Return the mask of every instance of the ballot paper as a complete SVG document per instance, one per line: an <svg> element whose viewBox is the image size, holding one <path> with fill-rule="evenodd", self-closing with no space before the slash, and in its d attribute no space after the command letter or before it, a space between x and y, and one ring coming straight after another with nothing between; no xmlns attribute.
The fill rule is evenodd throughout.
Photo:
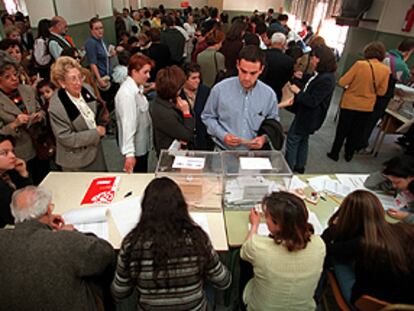
<svg viewBox="0 0 414 311"><path fill-rule="evenodd" d="M136 226L140 218L141 212L141 199L140 195L135 197L131 197L115 203L109 204L109 211L120 234L122 239Z"/></svg>
<svg viewBox="0 0 414 311"><path fill-rule="evenodd" d="M331 194L336 195L343 197L345 197L354 190L347 186L342 184L335 180L325 180L323 190Z"/></svg>
<svg viewBox="0 0 414 311"><path fill-rule="evenodd" d="M73 224L76 229L81 232L89 233L93 233L99 237L108 241L109 237L109 233L108 224L106 216L107 208L102 206L99 207L91 207L75 209L69 211L63 214L62 216L66 224Z"/></svg>
<svg viewBox="0 0 414 311"><path fill-rule="evenodd" d="M390 195L387 195L375 193L378 198L380 201L385 211L386 211L391 208L398 209L398 207L396 201L394 197Z"/></svg>
<svg viewBox="0 0 414 311"><path fill-rule="evenodd" d="M195 222L205 231L210 238L211 240L211 234L209 228L207 216L204 214L192 212L191 211L190 215Z"/></svg>
<svg viewBox="0 0 414 311"><path fill-rule="evenodd" d="M205 158L195 157L179 156L175 156L174 161L172 165L172 168L178 168L195 169L200 170L198 169L203 169L205 164Z"/></svg>
<svg viewBox="0 0 414 311"><path fill-rule="evenodd" d="M364 185L365 180L367 179L369 175L367 174L359 174L361 175L353 174L337 174L335 175L339 182L344 185L349 187L352 191L359 189L367 189Z"/></svg>
<svg viewBox="0 0 414 311"><path fill-rule="evenodd" d="M290 182L289 190L302 189L308 187L308 184L304 182L298 177L297 176L293 176Z"/></svg>
<svg viewBox="0 0 414 311"><path fill-rule="evenodd" d="M272 170L272 166L269 158L259 157L241 157L239 158L240 164L240 168L243 170Z"/></svg>
<svg viewBox="0 0 414 311"><path fill-rule="evenodd" d="M312 224L314 228L314 231L316 235L321 235L326 227L324 228L317 217L316 214L308 210L309 217L308 218L308 222ZM260 223L259 225L257 234L261 236L268 236L270 233L266 223ZM251 226L250 222L248 225L249 231L251 227Z"/></svg>
<svg viewBox="0 0 414 311"><path fill-rule="evenodd" d="M326 190L325 189L325 182L328 181L334 181L327 175L320 175L322 176L313 177L308 179L308 182L311 187L316 191L318 192Z"/></svg>

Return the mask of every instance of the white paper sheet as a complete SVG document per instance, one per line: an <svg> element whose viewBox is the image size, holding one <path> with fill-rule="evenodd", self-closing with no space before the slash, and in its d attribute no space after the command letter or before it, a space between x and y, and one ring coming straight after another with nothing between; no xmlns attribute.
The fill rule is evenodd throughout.
<svg viewBox="0 0 414 311"><path fill-rule="evenodd" d="M376 195L382 204L385 211L386 211L391 208L398 209L400 208L397 205L394 197L390 195L378 194L376 192Z"/></svg>
<svg viewBox="0 0 414 311"><path fill-rule="evenodd" d="M240 162L240 168L243 170L271 170L272 168L271 162L270 162L269 158L257 157L241 157L239 158Z"/></svg>
<svg viewBox="0 0 414 311"><path fill-rule="evenodd" d="M313 177L308 179L309 184L315 191L319 192L324 190L326 181L334 181L327 175L320 175L322 176Z"/></svg>
<svg viewBox="0 0 414 311"><path fill-rule="evenodd" d="M64 213L62 216L65 222L69 224L77 224L94 223L106 221L107 206L99 206L97 207L89 207L74 209Z"/></svg>
<svg viewBox="0 0 414 311"><path fill-rule="evenodd" d="M172 168L177 168L196 169L203 169L205 164L205 158L195 157L179 156L175 156L174 163L173 161Z"/></svg>
<svg viewBox="0 0 414 311"><path fill-rule="evenodd" d="M342 184L335 180L326 180L324 184L324 186L323 190L335 195L342 196L340 197L345 197L354 190L347 186Z"/></svg>
<svg viewBox="0 0 414 311"><path fill-rule="evenodd" d="M353 190L352 191L359 189L366 189L364 185L365 180L366 180L369 175L367 174L358 174L360 175L354 174L335 174L336 177L340 183L349 187Z"/></svg>
<svg viewBox="0 0 414 311"><path fill-rule="evenodd" d="M308 184L302 181L299 177L295 176L293 176L291 180L289 190L299 189L303 189L309 186L308 185Z"/></svg>
<svg viewBox="0 0 414 311"><path fill-rule="evenodd" d="M81 224L76 224L74 225L77 230L81 232L88 233L93 233L97 236L101 238L109 241L109 229L107 220L102 222L93 223Z"/></svg>
<svg viewBox="0 0 414 311"><path fill-rule="evenodd" d="M261 236L269 236L270 232L268 229L267 224L265 223L260 223L258 229L257 234ZM250 222L248 225L248 229L250 230L251 226Z"/></svg>
<svg viewBox="0 0 414 311"><path fill-rule="evenodd" d="M141 213L141 196L125 199L119 202L113 203L109 205L109 210L122 239L135 227L139 220Z"/></svg>
<svg viewBox="0 0 414 311"><path fill-rule="evenodd" d="M207 216L204 214L191 212L190 215L195 222L205 231L210 238L211 238L211 236L209 228Z"/></svg>

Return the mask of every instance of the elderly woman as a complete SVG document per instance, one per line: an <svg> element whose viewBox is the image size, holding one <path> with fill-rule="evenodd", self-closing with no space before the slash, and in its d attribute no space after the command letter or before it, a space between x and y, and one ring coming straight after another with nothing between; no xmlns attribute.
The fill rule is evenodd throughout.
<svg viewBox="0 0 414 311"><path fill-rule="evenodd" d="M0 50L0 134L14 136L16 147L15 145L16 156L26 161L28 166L29 171L33 176L34 183L40 182L47 172L47 166L36 157L36 151L31 136L45 119L45 115L36 99L35 91L32 87L19 83L17 63L5 52Z"/></svg>
<svg viewBox="0 0 414 311"><path fill-rule="evenodd" d="M0 228L2 228L8 224L13 224L14 220L10 210L11 197L15 190L31 184L31 180L27 170L25 161L16 157L14 149L14 138L10 136L0 135Z"/></svg>
<svg viewBox="0 0 414 311"><path fill-rule="evenodd" d="M84 78L81 73L81 68L77 61L73 58L64 56L59 58L52 66L51 71L51 80L58 87L51 99L49 109L50 120L53 132L56 138L56 163L62 166L63 171L106 171L106 164L103 153L101 139L106 133L102 118L102 106L97 102L96 98L90 88L83 84Z"/></svg>
<svg viewBox="0 0 414 311"><path fill-rule="evenodd" d="M186 76L182 69L175 65L160 70L157 75L156 80L156 87L157 95L153 103L150 108L150 111L154 129L154 141L155 149L158 155L162 149L168 149L175 140L180 141L182 145L187 145L188 148L192 148L194 143L195 119L191 113L190 106L186 100L182 99L179 95L186 81Z"/></svg>
<svg viewBox="0 0 414 311"><path fill-rule="evenodd" d="M148 56L136 54L130 58L128 66L128 77L122 84L115 97L115 108L117 120L119 144L121 153L125 158L124 171L129 173L136 172L147 172L148 155L151 145L151 120L149 112L149 104L144 94L144 85L149 78L151 69L155 64Z"/></svg>
<svg viewBox="0 0 414 311"><path fill-rule="evenodd" d="M334 142L331 151L326 155L336 162L339 158L339 153L345 140L345 160L348 162L352 160L354 153L361 145L361 135L364 131L366 122L373 111L377 96L383 96L387 89L390 72L388 67L381 63L385 57L385 48L382 42L373 42L364 47L364 60L357 61L339 80L339 85L345 88L343 96L340 105L341 109Z"/></svg>

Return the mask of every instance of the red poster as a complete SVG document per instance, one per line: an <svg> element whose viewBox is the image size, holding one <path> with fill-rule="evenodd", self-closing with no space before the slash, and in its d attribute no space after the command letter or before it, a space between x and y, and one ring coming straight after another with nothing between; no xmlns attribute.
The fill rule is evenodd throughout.
<svg viewBox="0 0 414 311"><path fill-rule="evenodd" d="M93 179L93 180L86 193L80 205L88 204L103 203L108 203L112 202L120 180L120 176L114 177L102 177Z"/></svg>

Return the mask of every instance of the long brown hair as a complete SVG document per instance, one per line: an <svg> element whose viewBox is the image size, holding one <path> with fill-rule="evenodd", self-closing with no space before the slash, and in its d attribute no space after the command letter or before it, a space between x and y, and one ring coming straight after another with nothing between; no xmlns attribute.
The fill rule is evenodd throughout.
<svg viewBox="0 0 414 311"><path fill-rule="evenodd" d="M412 268L410 261L411 256L406 253L413 252L412 247L406 247L407 243L413 244L414 234L414 229L409 225L400 223L396 224L388 223L385 218L385 213L382 205L378 198L372 193L364 190L357 190L348 195L341 204L338 210L329 220L329 225L334 227L334 239L344 241L361 237L362 249L362 263L367 267L373 264L373 258L383 257L387 257L393 271L396 272L408 273Z"/></svg>
<svg viewBox="0 0 414 311"><path fill-rule="evenodd" d="M296 251L306 248L307 243L308 243L313 232L313 228L311 224L308 223L308 212L303 200L292 194L287 192L274 192L264 197L262 202L262 206L266 214L270 215L273 222L279 226L279 231L272 233L275 243L285 246L289 252Z"/></svg>

